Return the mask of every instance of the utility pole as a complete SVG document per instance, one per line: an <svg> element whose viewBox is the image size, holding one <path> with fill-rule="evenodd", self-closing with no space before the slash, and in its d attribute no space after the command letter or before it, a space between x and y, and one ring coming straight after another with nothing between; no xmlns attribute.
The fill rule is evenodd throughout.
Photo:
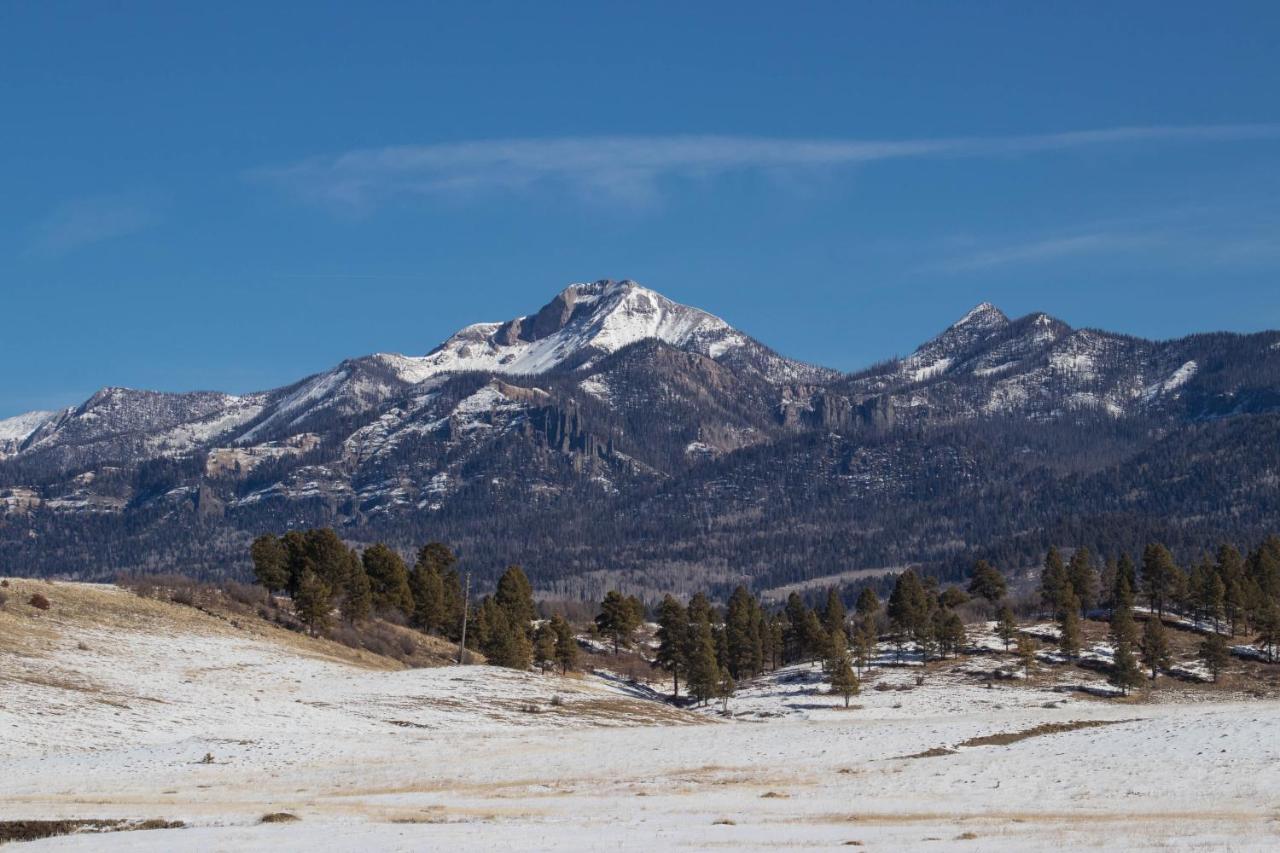
<svg viewBox="0 0 1280 853"><path fill-rule="evenodd" d="M466 663L466 630L468 618L469 604L470 576L469 570L465 576L464 606L458 664L462 665Z"/></svg>

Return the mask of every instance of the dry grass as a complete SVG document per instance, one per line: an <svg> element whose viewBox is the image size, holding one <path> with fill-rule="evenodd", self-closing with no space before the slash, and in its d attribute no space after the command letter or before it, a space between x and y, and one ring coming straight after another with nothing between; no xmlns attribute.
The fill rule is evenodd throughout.
<svg viewBox="0 0 1280 853"><path fill-rule="evenodd" d="M1006 745L1034 737L1100 727L1126 722L1134 722L1130 720L1082 720L1058 723L1046 723L1021 731L995 734L971 738L958 744L963 747L975 747L997 745Z"/></svg>
<svg viewBox="0 0 1280 853"><path fill-rule="evenodd" d="M181 821L171 821L160 819L132 820L67 819L63 820L20 820L0 821L0 844L11 842L31 841L76 833L93 832L111 832L182 828L186 825Z"/></svg>

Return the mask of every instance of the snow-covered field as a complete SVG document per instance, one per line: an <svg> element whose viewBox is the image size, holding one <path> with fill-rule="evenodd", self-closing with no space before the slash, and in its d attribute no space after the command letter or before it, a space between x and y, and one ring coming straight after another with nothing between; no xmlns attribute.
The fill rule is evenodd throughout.
<svg viewBox="0 0 1280 853"><path fill-rule="evenodd" d="M391 670L306 641L247 631L173 605L139 601L121 591L57 585L48 593L52 610L36 616L10 604L0 615L0 819L122 818L183 820L186 828L67 836L15 845L15 850L476 850L829 848L859 842L868 849L989 850L1153 849L1266 850L1280 846L1280 703L1270 700L1148 703L1091 698L1060 677L988 682L980 673L1002 661L978 657L917 680L919 668L885 667L872 672L850 710L825 692L818 669L796 666L743 686L724 718L713 709L680 711L647 698L649 692L606 677L561 678L479 667ZM989 745L962 745L974 737L1024 732L1038 725L1084 721L1110 724ZM296 822L262 824L263 814L295 814Z"/></svg>

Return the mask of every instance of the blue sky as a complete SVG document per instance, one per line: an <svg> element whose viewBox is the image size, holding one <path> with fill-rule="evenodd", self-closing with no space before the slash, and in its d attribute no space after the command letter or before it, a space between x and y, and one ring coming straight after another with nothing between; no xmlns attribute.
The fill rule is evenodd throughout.
<svg viewBox="0 0 1280 853"><path fill-rule="evenodd" d="M274 387L367 351L426 352L461 325L532 312L569 281L627 277L718 314L786 354L850 370L910 349L984 299L1014 314L1044 309L1070 322L1163 338L1199 330L1280 328L1280 6L1274 3L658 3L106 4L0 4L0 416L76 403L102 385L238 391Z"/></svg>

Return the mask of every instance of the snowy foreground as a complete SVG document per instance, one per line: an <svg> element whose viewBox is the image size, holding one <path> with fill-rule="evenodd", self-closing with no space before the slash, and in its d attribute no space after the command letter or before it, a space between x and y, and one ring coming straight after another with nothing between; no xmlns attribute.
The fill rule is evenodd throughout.
<svg viewBox="0 0 1280 853"><path fill-rule="evenodd" d="M1149 704L1100 699L1010 680L987 684L958 670L917 681L911 668L885 668L873 674L849 711L823 690L817 670L794 666L745 687L729 706L734 716L676 710L653 700L648 692L605 677L562 678L475 667L392 671L231 625L167 604L103 616L136 600L121 591L85 591L76 614L59 616L58 600L32 631L10 613L0 613L0 820L76 818L181 819L186 828L66 836L12 845L14 850L337 850L750 849L775 847L958 850L1132 849L1268 850L1280 847L1280 703L1267 699ZM1022 732L1040 724L1115 721L1108 725L1034 736L1004 744L961 746L974 737ZM295 822L262 824L264 814L295 814Z"/></svg>

